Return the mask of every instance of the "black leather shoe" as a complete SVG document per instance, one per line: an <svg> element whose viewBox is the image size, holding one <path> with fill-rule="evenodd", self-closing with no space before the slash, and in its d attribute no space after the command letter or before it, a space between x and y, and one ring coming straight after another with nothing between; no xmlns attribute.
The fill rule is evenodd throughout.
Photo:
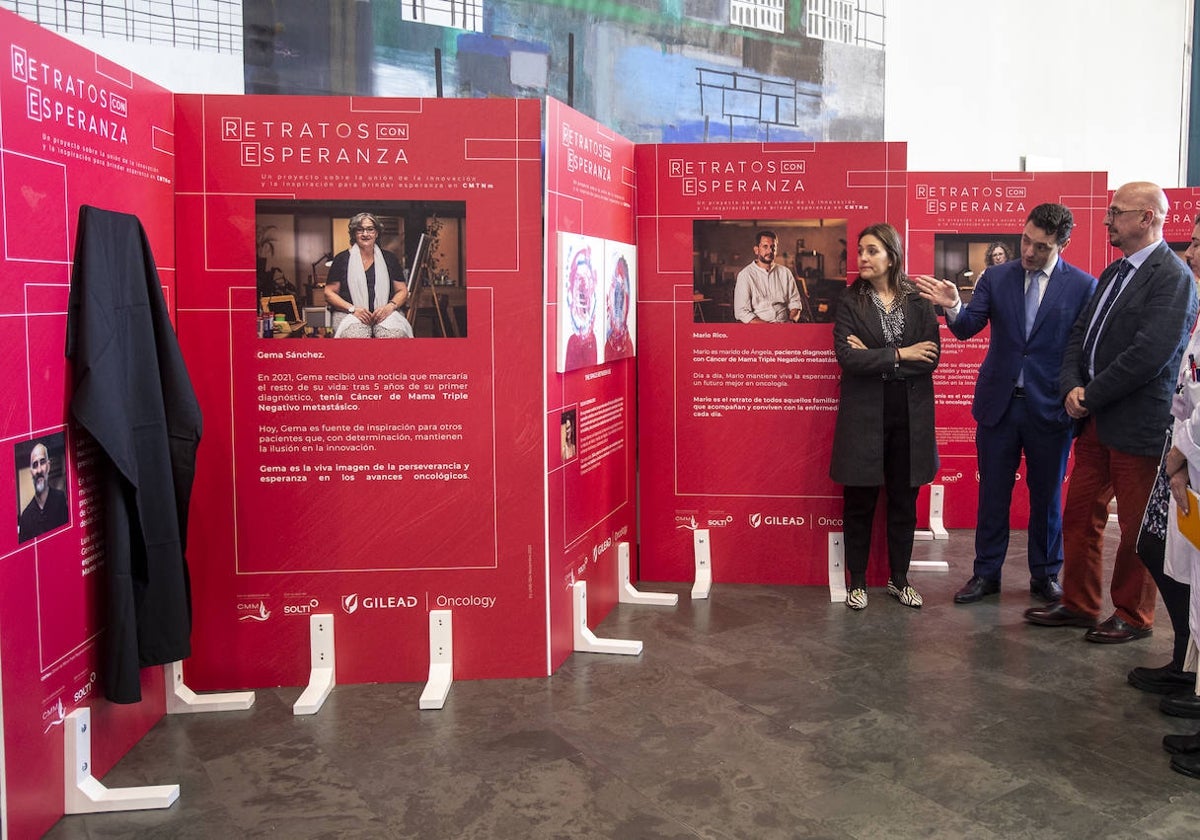
<svg viewBox="0 0 1200 840"><path fill-rule="evenodd" d="M1104 644L1117 644L1124 643L1147 637L1152 634L1152 627L1141 628L1135 627L1114 614L1087 632L1084 637L1087 641Z"/></svg>
<svg viewBox="0 0 1200 840"><path fill-rule="evenodd" d="M1200 778L1200 755L1193 754L1189 755L1179 755L1173 756L1170 763L1171 769L1193 778Z"/></svg>
<svg viewBox="0 0 1200 840"><path fill-rule="evenodd" d="M1165 735L1162 742L1164 750L1171 754L1178 755L1193 754L1200 753L1200 732L1190 735Z"/></svg>
<svg viewBox="0 0 1200 840"><path fill-rule="evenodd" d="M958 604L968 604L977 602L989 595L1000 593L1000 582L986 579L973 575L954 595L954 602Z"/></svg>
<svg viewBox="0 0 1200 840"><path fill-rule="evenodd" d="M1159 706L1161 712L1171 716L1187 718L1200 718L1200 697L1190 692L1181 694L1164 696L1161 700Z"/></svg>
<svg viewBox="0 0 1200 840"><path fill-rule="evenodd" d="M1171 662L1166 665L1158 668L1135 667L1129 672L1127 677L1129 684L1140 690L1150 693L1163 695L1180 693L1196 687L1196 674L1176 668Z"/></svg>
<svg viewBox="0 0 1200 840"><path fill-rule="evenodd" d="M1030 591L1031 595L1047 602L1052 602L1060 600L1063 594L1062 588L1058 581L1056 576L1049 576L1045 578L1032 579L1030 583Z"/></svg>
<svg viewBox="0 0 1200 840"><path fill-rule="evenodd" d="M1061 626L1070 626L1092 628L1097 624L1094 619L1066 608L1059 602L1046 606L1027 609L1024 614L1026 621L1035 625L1056 627Z"/></svg>

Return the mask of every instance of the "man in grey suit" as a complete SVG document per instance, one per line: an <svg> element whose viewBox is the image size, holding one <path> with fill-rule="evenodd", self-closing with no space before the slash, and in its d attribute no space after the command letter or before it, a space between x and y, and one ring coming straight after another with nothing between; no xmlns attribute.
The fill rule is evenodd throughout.
<svg viewBox="0 0 1200 840"><path fill-rule="evenodd" d="M1179 363L1197 312L1197 295L1190 271L1162 240L1162 226L1169 207L1163 189L1149 182L1132 182L1119 187L1104 218L1111 244L1125 255L1102 272L1097 291L1074 324L1063 360L1059 383L1067 413L1081 425L1064 513L1063 599L1053 605L1026 610L1026 621L1041 626L1089 626L1085 639L1101 643L1122 643L1146 637L1152 632L1155 592L1153 580L1136 554L1136 539L1161 454ZM1110 589L1115 612L1097 626L1102 600L1102 544L1109 503L1116 496L1120 536Z"/></svg>

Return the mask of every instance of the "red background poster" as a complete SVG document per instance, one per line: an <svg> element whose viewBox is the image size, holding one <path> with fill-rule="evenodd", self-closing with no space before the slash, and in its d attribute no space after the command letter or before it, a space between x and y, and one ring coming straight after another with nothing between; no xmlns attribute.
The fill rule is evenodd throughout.
<svg viewBox="0 0 1200 840"><path fill-rule="evenodd" d="M1192 187L1166 188L1170 209L1164 224L1163 237L1182 258L1182 254L1190 242L1196 219L1200 214L1200 188ZM1110 260L1116 258L1117 252L1110 250L1105 254Z"/></svg>
<svg viewBox="0 0 1200 840"><path fill-rule="evenodd" d="M630 542L632 568L636 568L635 439L636 377L633 320L638 280L634 236L634 144L552 98L546 105L546 295L547 372L546 439L548 515L547 519L552 667L557 667L572 650L572 585L579 580L587 580L589 625L595 625L617 600L617 543ZM556 373L555 354L573 342L589 342L595 334L596 351L591 359L564 373Z"/></svg>
<svg viewBox="0 0 1200 840"><path fill-rule="evenodd" d="M1018 259L1021 233L1029 212L1040 203L1055 202L1070 207L1077 226L1061 258L1095 277L1103 267L1106 238L1102 220L1106 199L1106 173L1085 172L947 173L908 173L908 273L927 274L956 280L965 303L983 270L985 253L990 245L1000 241ZM987 352L988 329L965 342L954 338L942 321L942 353L935 375L938 444L941 466L935 481L945 487L944 525L951 528L975 528L978 485L975 445L975 423L970 412L979 368ZM1028 521L1028 499L1022 463L1014 490L1011 527L1024 529Z"/></svg>
<svg viewBox="0 0 1200 840"><path fill-rule="evenodd" d="M841 492L827 477L840 374L832 349L832 314L847 278L847 242L852 252L859 229L879 220L904 228L905 148L903 144L786 144L642 145L637 148L639 276L641 280L639 369L641 540L641 576L652 581L690 579L694 572L692 529L710 529L714 581L823 585L827 580L828 532L840 530ZM778 234L779 258L800 280L815 323L755 325L732 321L732 291L737 272L751 261L756 232L767 227Z"/></svg>
<svg viewBox="0 0 1200 840"><path fill-rule="evenodd" d="M428 611L452 608L456 678L533 676L547 673L540 448L538 367L543 349L533 303L541 298L539 106L535 101L178 96L180 333L207 422L193 498L192 556L196 619L188 681L203 689L306 683L309 667L309 614L334 614L337 681L423 681L428 671ZM347 220L362 210L379 217L379 244L396 255L409 279L414 339L327 338L324 288L334 256L350 247ZM264 339L257 313L265 298L300 321Z"/></svg>
<svg viewBox="0 0 1200 840"><path fill-rule="evenodd" d="M164 713L162 669L143 671L143 703L119 707L102 701L97 643L105 621L102 610L105 570L100 510L90 443L67 422L70 377L64 356L67 303L78 210L83 203L139 216L148 233L169 307L173 303L174 251L172 99L169 92L9 12L0 10L0 41L8 66L0 78L0 176L3 186L1 285L5 376L0 386L0 430L10 479L0 482L0 502L11 522L0 537L0 632L3 638L3 702L8 833L12 837L40 836L61 816L63 807L63 720L75 707L92 706L92 773L101 777ZM49 450L50 486L67 494L68 523L19 542L16 517L32 498L29 455L38 442Z"/></svg>

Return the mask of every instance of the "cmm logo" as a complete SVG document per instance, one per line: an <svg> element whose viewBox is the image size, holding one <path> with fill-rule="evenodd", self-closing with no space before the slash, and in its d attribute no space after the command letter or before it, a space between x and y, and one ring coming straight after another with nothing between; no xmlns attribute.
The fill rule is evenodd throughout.
<svg viewBox="0 0 1200 840"><path fill-rule="evenodd" d="M249 621L265 622L269 620L272 613L265 607L265 600L260 600L256 603L239 603L237 607L239 614L238 621Z"/></svg>
<svg viewBox="0 0 1200 840"><path fill-rule="evenodd" d="M357 592L349 595L344 595L341 600L343 610L348 614L352 614L358 610L359 606L358 596Z"/></svg>

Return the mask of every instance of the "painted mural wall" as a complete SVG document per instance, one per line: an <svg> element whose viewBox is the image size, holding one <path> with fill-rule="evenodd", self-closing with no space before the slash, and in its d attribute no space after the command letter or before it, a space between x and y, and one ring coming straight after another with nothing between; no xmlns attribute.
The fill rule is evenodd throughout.
<svg viewBox="0 0 1200 840"><path fill-rule="evenodd" d="M438 97L555 97L635 142L767 141L857 141L883 138L883 0L554 0L376 0L369 4L344 0L244 0L246 92Z"/></svg>

